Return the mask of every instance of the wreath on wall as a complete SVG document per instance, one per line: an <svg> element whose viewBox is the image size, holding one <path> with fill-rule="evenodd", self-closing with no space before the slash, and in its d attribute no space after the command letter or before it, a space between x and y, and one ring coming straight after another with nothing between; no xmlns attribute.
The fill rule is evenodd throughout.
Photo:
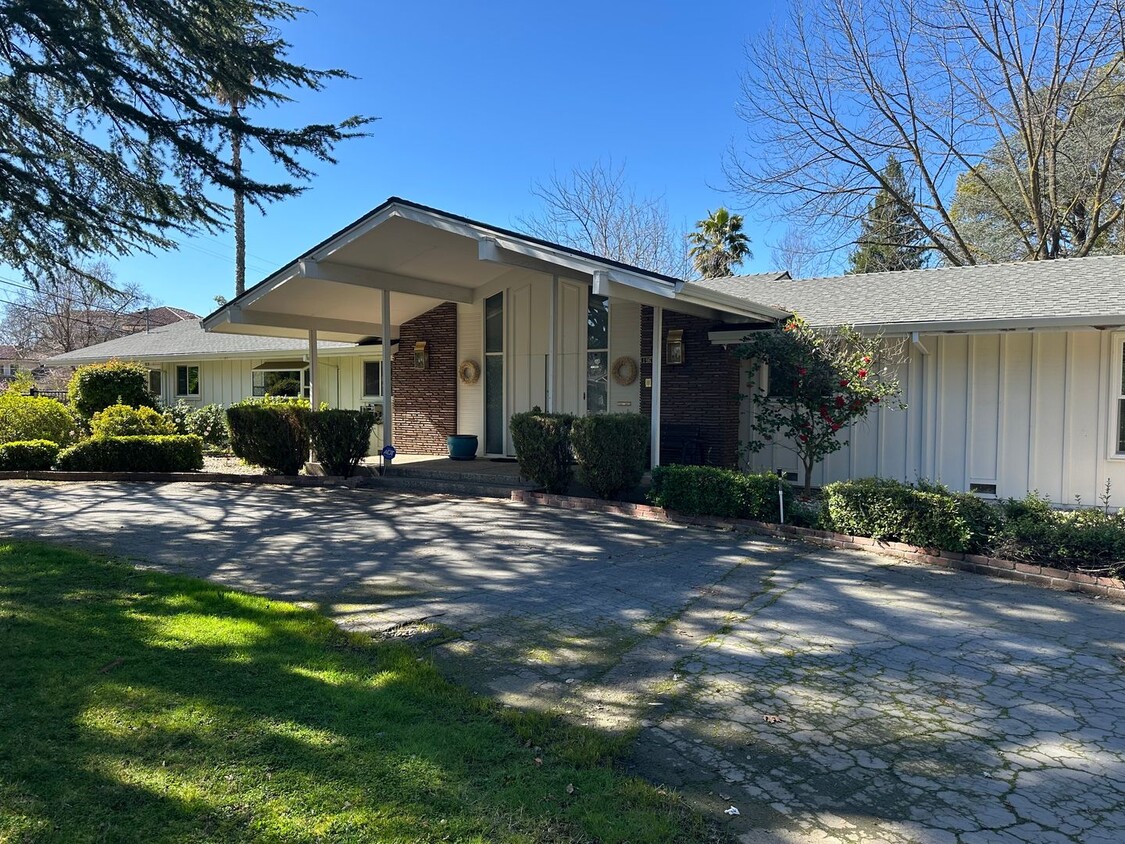
<svg viewBox="0 0 1125 844"><path fill-rule="evenodd" d="M621 386L629 386L637 379L638 373L638 366L636 361L632 357L626 356L622 356L615 360L612 366L612 374L615 382Z"/></svg>
<svg viewBox="0 0 1125 844"><path fill-rule="evenodd" d="M465 360L460 365L458 369L459 380L464 384L469 385L477 383L481 374L481 369L479 364L473 360Z"/></svg>

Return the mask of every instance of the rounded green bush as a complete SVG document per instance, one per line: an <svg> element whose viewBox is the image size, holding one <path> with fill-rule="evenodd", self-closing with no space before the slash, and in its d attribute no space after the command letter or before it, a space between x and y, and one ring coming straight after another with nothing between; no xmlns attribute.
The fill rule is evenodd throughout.
<svg viewBox="0 0 1125 844"><path fill-rule="evenodd" d="M76 440L77 421L67 406L53 399L5 393L0 395L0 443L17 441L44 440L65 445Z"/></svg>
<svg viewBox="0 0 1125 844"><path fill-rule="evenodd" d="M564 494L569 487L572 477L572 460L569 442L569 433L575 417L569 414L546 413L536 406L531 411L514 414L510 420L510 431L522 475L533 480L552 494Z"/></svg>
<svg viewBox="0 0 1125 844"><path fill-rule="evenodd" d="M199 437L192 435L170 435L166 436L110 436L88 439L63 451L58 455L57 468L64 471L110 472L179 472L196 471L203 468L203 444Z"/></svg>
<svg viewBox="0 0 1125 844"><path fill-rule="evenodd" d="M121 404L133 407L153 407L157 402L148 389L148 368L139 362L112 360L107 362L80 367L75 372L68 386L68 396L76 411L87 420L111 405Z"/></svg>
<svg viewBox="0 0 1125 844"><path fill-rule="evenodd" d="M114 404L93 415L90 424L93 437L128 436L156 436L177 434L175 425L159 412L150 407L132 407L122 404Z"/></svg>
<svg viewBox="0 0 1125 844"><path fill-rule="evenodd" d="M578 465L579 480L590 488L601 498L610 499L637 486L644 474L649 443L649 419L638 413L599 414L576 418L572 424L570 438Z"/></svg>

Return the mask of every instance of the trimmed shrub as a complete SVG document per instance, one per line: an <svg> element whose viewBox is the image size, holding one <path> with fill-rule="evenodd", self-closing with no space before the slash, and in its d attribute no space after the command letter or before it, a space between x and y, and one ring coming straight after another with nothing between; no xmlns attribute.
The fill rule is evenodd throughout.
<svg viewBox="0 0 1125 844"><path fill-rule="evenodd" d="M370 435L375 423L374 414L353 410L332 409L310 413L308 424L312 448L321 464L333 475L351 477L370 447Z"/></svg>
<svg viewBox="0 0 1125 844"><path fill-rule="evenodd" d="M579 480L605 500L636 487L644 474L649 440L649 418L640 414L624 413L620 414L600 414L576 418L572 423L570 439L578 465Z"/></svg>
<svg viewBox="0 0 1125 844"><path fill-rule="evenodd" d="M59 453L59 447L56 443L45 440L32 440L28 441L17 441L0 444L0 471L32 471L49 470L53 465Z"/></svg>
<svg viewBox="0 0 1125 844"><path fill-rule="evenodd" d="M898 539L905 529L910 507L909 500L912 488L898 481L876 478L865 478L855 480L832 483L825 486L822 491L826 519L832 530L851 535L866 536L881 540Z"/></svg>
<svg viewBox="0 0 1125 844"><path fill-rule="evenodd" d="M246 462L264 468L269 474L297 475L308 457L311 447L308 423L310 413L307 402L299 401L241 403L230 407L226 410L232 452Z"/></svg>
<svg viewBox="0 0 1125 844"><path fill-rule="evenodd" d="M148 370L142 363L113 360L107 362L80 367L75 371L68 386L68 394L71 404L82 417L89 419L99 412L112 405L121 404L133 407L154 407L157 401L148 391Z"/></svg>
<svg viewBox="0 0 1125 844"><path fill-rule="evenodd" d="M793 489L788 482L770 473L751 474L733 470L704 466L668 465L656 467L652 474L652 486L649 497L654 504L689 515L711 516L750 519L775 522L779 519L778 488L780 483L788 521L792 516Z"/></svg>
<svg viewBox="0 0 1125 844"><path fill-rule="evenodd" d="M549 493L562 494L566 492L572 479L572 459L569 440L570 430L575 418L569 414L546 413L536 406L532 411L514 414L510 421L510 430L522 474L546 489Z"/></svg>
<svg viewBox="0 0 1125 844"><path fill-rule="evenodd" d="M1053 510L1046 500L1033 493L1023 499L1006 501L1002 509L1006 519L996 545L997 552L1010 559L1070 569L1082 569L1125 572L1125 512L1110 514L1098 508L1065 511Z"/></svg>
<svg viewBox="0 0 1125 844"><path fill-rule="evenodd" d="M198 435L203 440L205 445L213 450L225 452L230 451L230 433L225 410L221 404L209 404L195 409L191 409L186 418L185 424L187 433Z"/></svg>
<svg viewBox="0 0 1125 844"><path fill-rule="evenodd" d="M68 407L53 399L20 395L12 393L0 394L0 443L18 441L45 440L64 445L73 442L76 438L77 421Z"/></svg>
<svg viewBox="0 0 1125 844"><path fill-rule="evenodd" d="M177 434L176 427L159 412L151 407L132 407L122 404L114 404L94 414L90 421L91 434L95 437L118 436L155 436Z"/></svg>
<svg viewBox="0 0 1125 844"><path fill-rule="evenodd" d="M202 440L196 436L166 435L162 436L113 436L88 439L63 451L58 455L57 468L66 471L128 472L182 472L200 470L203 466Z"/></svg>

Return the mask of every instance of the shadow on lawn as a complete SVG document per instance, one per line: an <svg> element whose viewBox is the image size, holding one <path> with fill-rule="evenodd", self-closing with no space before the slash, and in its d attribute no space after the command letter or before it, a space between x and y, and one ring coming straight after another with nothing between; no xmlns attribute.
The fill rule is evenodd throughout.
<svg viewBox="0 0 1125 844"><path fill-rule="evenodd" d="M232 840L277 836L288 840L496 840L563 841L595 836L607 840L673 840L691 819L670 799L599 764L573 764L567 756L597 754L596 742L543 720L515 718L505 727L486 702L446 683L410 649L397 645L374 646L343 635L324 618L198 582L130 569L43 547L0 549L0 635L6 648L0 703L0 839L137 841ZM683 833L704 836L697 824Z"/></svg>

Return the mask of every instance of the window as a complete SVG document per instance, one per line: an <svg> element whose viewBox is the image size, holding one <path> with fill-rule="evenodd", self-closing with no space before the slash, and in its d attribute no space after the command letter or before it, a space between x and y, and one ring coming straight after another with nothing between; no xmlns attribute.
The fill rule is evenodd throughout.
<svg viewBox="0 0 1125 844"><path fill-rule="evenodd" d="M196 397L200 395L200 369L198 365L176 365L176 396L181 397Z"/></svg>
<svg viewBox="0 0 1125 844"><path fill-rule="evenodd" d="M363 398L382 397L382 362L377 360L369 360L363 362Z"/></svg>
<svg viewBox="0 0 1125 844"><path fill-rule="evenodd" d="M1119 362L1121 366L1119 373L1117 402L1118 410L1117 441L1116 452L1120 455L1125 455L1125 343L1119 346Z"/></svg>
<svg viewBox="0 0 1125 844"><path fill-rule="evenodd" d="M162 371L158 369L150 369L148 375L148 388L151 395L158 397L163 396L162 383Z"/></svg>
<svg viewBox="0 0 1125 844"><path fill-rule="evenodd" d="M256 397L269 396L292 397L307 396L309 392L309 387L307 374L308 370L255 370L252 374L252 395Z"/></svg>
<svg viewBox="0 0 1125 844"><path fill-rule="evenodd" d="M608 412L608 373L609 315L608 298L591 293L588 300L587 329L587 378L586 395L587 415Z"/></svg>

